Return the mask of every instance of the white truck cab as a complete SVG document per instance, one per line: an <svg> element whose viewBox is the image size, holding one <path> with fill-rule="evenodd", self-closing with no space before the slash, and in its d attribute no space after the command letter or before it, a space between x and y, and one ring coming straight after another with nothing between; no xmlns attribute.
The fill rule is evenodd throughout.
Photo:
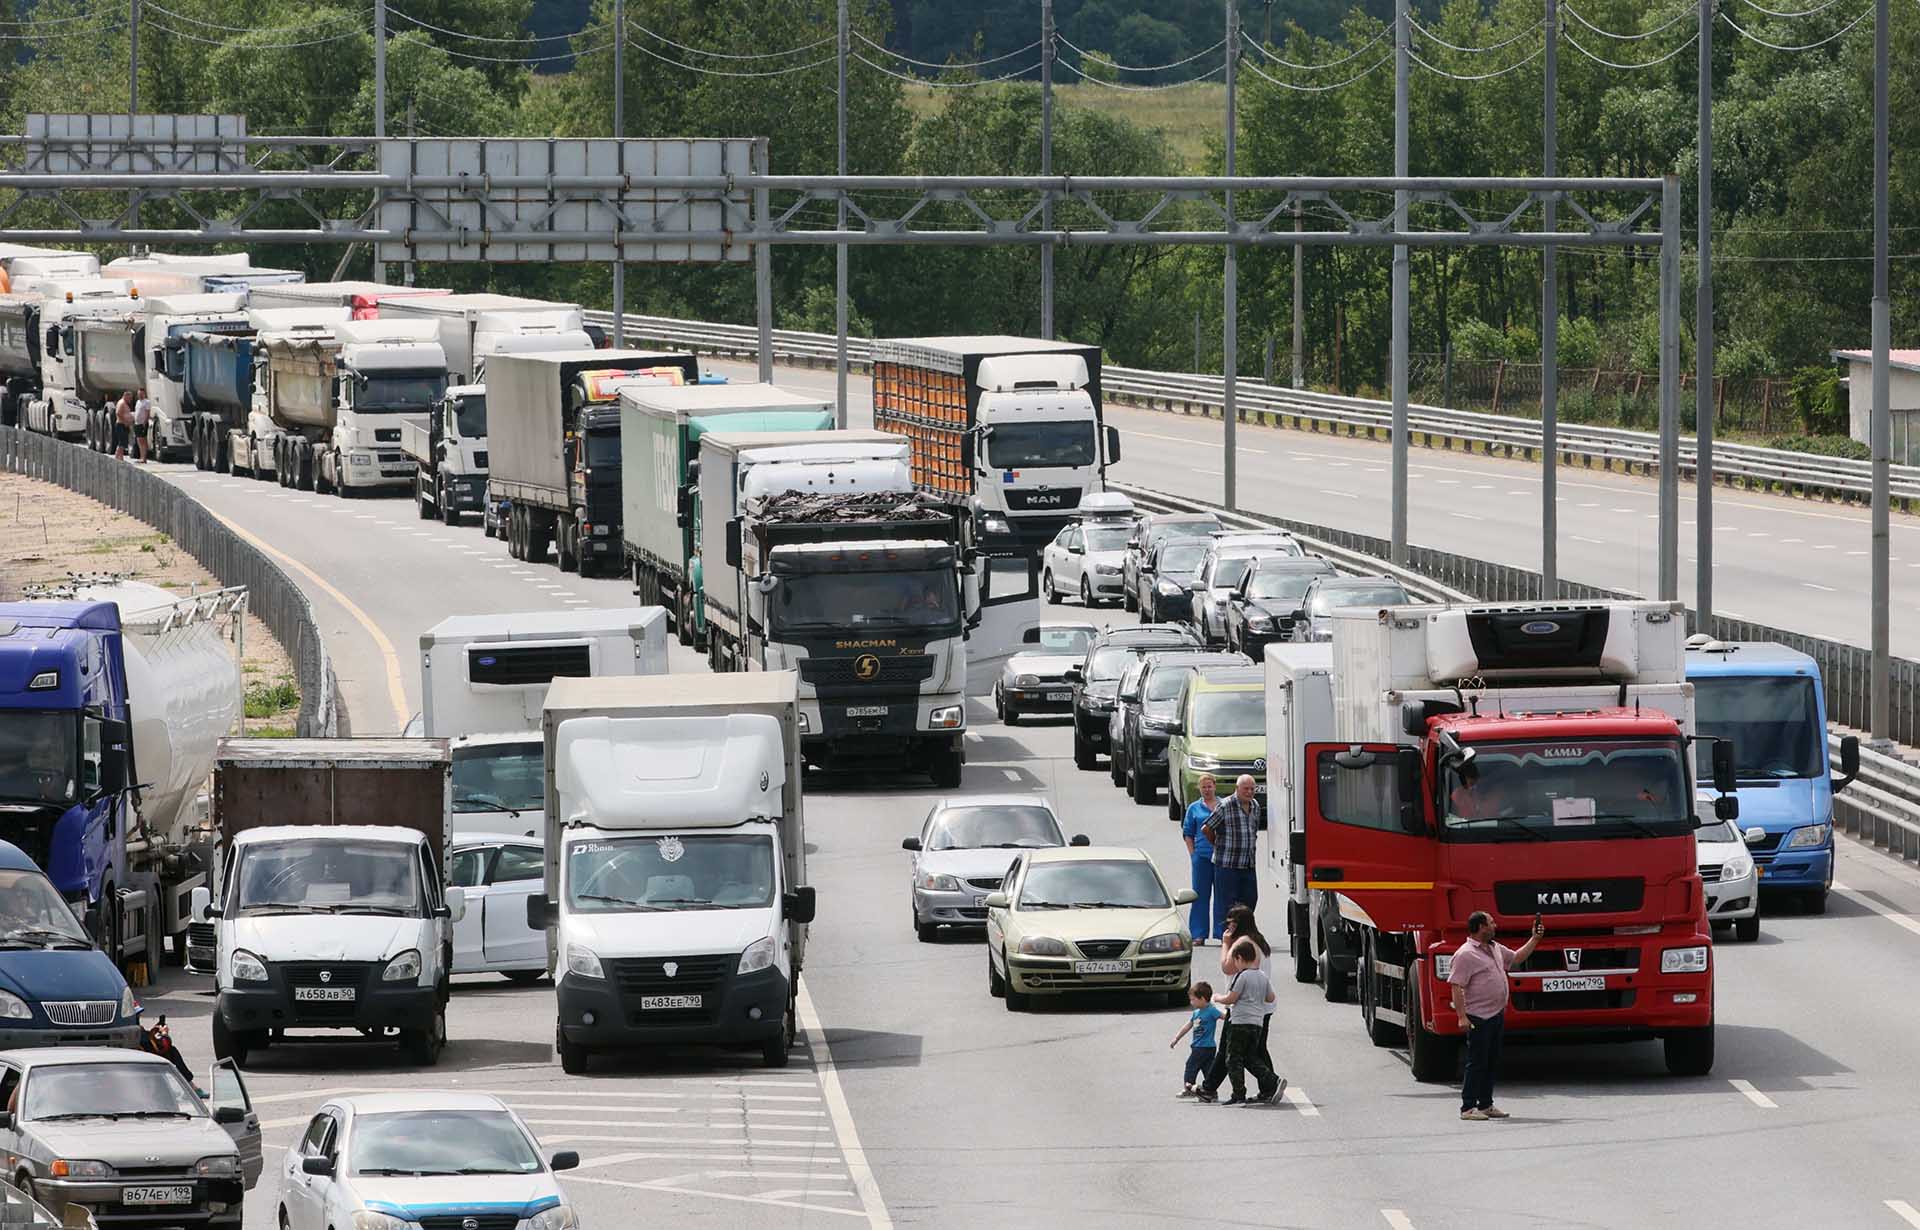
<svg viewBox="0 0 1920 1230"><path fill-rule="evenodd" d="M85 438L89 408L79 392L71 338L70 317L81 312L132 312L141 307L126 279L89 277L66 281L48 280L34 286L43 297L39 325L41 332L41 396L27 404L24 420L30 430L71 440Z"/></svg>

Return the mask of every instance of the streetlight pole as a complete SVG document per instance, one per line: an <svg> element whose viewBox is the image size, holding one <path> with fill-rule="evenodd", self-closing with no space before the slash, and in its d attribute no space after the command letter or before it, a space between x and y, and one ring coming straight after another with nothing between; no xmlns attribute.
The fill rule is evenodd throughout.
<svg viewBox="0 0 1920 1230"><path fill-rule="evenodd" d="M1223 504L1229 511L1237 507L1237 248L1234 242L1234 193L1230 190L1223 192L1228 236L1224 249L1223 344L1223 423L1224 427ZM1236 0L1226 0L1226 28L1224 73L1226 102L1225 121L1224 171L1229 178L1236 174L1236 71L1238 55L1239 19Z"/></svg>
<svg viewBox="0 0 1920 1230"><path fill-rule="evenodd" d="M1551 244L1542 248L1542 315L1541 319L1542 371L1541 413L1542 421L1542 497L1541 600L1556 601L1560 593L1557 566L1557 457L1558 373L1557 334L1558 315L1556 250ZM1557 88L1558 0L1546 0L1544 30L1543 153L1542 175L1551 177L1557 174ZM1557 227L1557 201L1550 193L1543 205L1544 229L1551 234Z"/></svg>
<svg viewBox="0 0 1920 1230"><path fill-rule="evenodd" d="M613 47L613 135L617 142L624 138L624 55L625 39L624 0L614 0L615 41ZM625 262L616 236L615 259L611 269L613 332L612 345L616 348L624 348Z"/></svg>
<svg viewBox="0 0 1920 1230"><path fill-rule="evenodd" d="M1878 741L1891 739L1890 646L1890 445L1889 170L1889 78L1890 0L1876 0L1874 60L1874 262L1872 312L1872 397L1870 438L1872 485L1871 510L1871 630L1870 711L1871 733Z"/></svg>
<svg viewBox="0 0 1920 1230"><path fill-rule="evenodd" d="M1716 409L1715 382L1714 288L1711 259L1712 245L1713 137L1712 132L1714 0L1698 0L1698 156L1696 330L1696 604L1699 631L1711 635L1714 627L1713 574L1713 453Z"/></svg>
<svg viewBox="0 0 1920 1230"><path fill-rule="evenodd" d="M1041 176L1052 176L1053 74L1056 47L1052 0L1042 0L1041 87ZM1050 340L1055 337L1055 247L1050 239L1041 245L1041 337ZM1052 199L1050 195L1042 203L1041 229L1051 232L1053 224Z"/></svg>
<svg viewBox="0 0 1920 1230"><path fill-rule="evenodd" d="M844 430L848 423L848 328L849 306L849 247L842 241L836 246L836 425ZM848 0L837 0L837 87L836 100L837 122L837 174L843 177L848 174L848 64L850 29ZM847 226L847 208L845 194L840 193L837 200L837 229L844 233Z"/></svg>
<svg viewBox="0 0 1920 1230"><path fill-rule="evenodd" d="M1404 244L1393 245L1391 272L1391 341L1392 455L1391 560L1404 567L1408 560L1409 484L1408 356L1410 323L1410 279L1409 248ZM1395 73L1394 176L1403 178L1409 175L1410 26L1407 0L1395 0ZM1394 226L1404 234L1408 220L1409 195L1405 190L1395 190Z"/></svg>

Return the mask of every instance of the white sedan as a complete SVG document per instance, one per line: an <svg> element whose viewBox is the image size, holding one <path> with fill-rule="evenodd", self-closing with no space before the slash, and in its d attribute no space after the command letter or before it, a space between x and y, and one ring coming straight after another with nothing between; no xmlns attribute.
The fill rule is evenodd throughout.
<svg viewBox="0 0 1920 1230"><path fill-rule="evenodd" d="M547 932L527 926L527 898L544 890L544 843L539 837L518 837L495 833L455 833L449 860L451 883L465 889L465 914L455 922L453 974L496 972L519 984L536 981L547 972Z"/></svg>
<svg viewBox="0 0 1920 1230"><path fill-rule="evenodd" d="M1754 861L1748 849L1746 837L1733 822L1713 819L1709 805L1703 808L1702 827L1695 830L1698 869L1704 882L1708 920L1711 925L1731 925L1738 940L1745 942L1757 940L1759 935L1759 880Z"/></svg>
<svg viewBox="0 0 1920 1230"><path fill-rule="evenodd" d="M1049 602L1058 603L1063 595L1077 595L1088 608L1105 599L1118 600L1123 591L1122 571L1133 524L1126 520L1071 522L1043 549L1042 591Z"/></svg>
<svg viewBox="0 0 1920 1230"><path fill-rule="evenodd" d="M578 1166L578 1153L563 1151L543 1159L536 1138L516 1113L490 1094L421 1092L337 1097L324 1104L286 1155L277 1224L285 1230L419 1230L422 1225L482 1228L504 1223L518 1230L577 1230L580 1224L554 1174Z"/></svg>

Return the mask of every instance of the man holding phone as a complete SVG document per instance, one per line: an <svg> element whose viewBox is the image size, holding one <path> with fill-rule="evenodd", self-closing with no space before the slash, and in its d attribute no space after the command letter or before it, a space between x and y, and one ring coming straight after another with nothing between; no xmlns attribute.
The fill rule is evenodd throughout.
<svg viewBox="0 0 1920 1230"><path fill-rule="evenodd" d="M1516 951L1496 942L1496 927L1489 913L1476 910L1467 921L1468 939L1452 956L1449 978L1451 1003L1467 1033L1467 1055L1462 1087L1461 1120L1484 1121L1510 1117L1493 1103L1493 1087L1504 1035L1504 1015L1509 997L1508 970L1532 954L1545 931L1541 916L1536 914L1530 938Z"/></svg>

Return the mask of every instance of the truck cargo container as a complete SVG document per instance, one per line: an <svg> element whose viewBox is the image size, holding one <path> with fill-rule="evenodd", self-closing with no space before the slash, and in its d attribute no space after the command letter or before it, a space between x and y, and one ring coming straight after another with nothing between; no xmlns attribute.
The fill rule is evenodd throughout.
<svg viewBox="0 0 1920 1230"><path fill-rule="evenodd" d="M42 300L38 294L0 294L0 427L20 425L25 404L39 395L41 375L41 345L40 316Z"/></svg>
<svg viewBox="0 0 1920 1230"><path fill-rule="evenodd" d="M1119 460L1118 429L1102 429L1101 349L1065 342L999 336L882 339L873 344L874 426L904 436L912 445L914 482L923 490L974 511L985 549L1037 553L1070 519L1084 495L1103 490L1105 467Z"/></svg>
<svg viewBox="0 0 1920 1230"><path fill-rule="evenodd" d="M245 297L256 287L296 284L305 282L305 274L296 270L252 267L249 255L238 253L194 256L156 254L142 258L122 258L109 262L104 271L105 276L126 278L137 288L143 298L170 297L207 294L238 294Z"/></svg>
<svg viewBox="0 0 1920 1230"><path fill-rule="evenodd" d="M96 280L102 277L97 257L85 252L51 252L38 256L24 256L8 260L9 288L12 293L35 293L44 295L49 284Z"/></svg>
<svg viewBox="0 0 1920 1230"><path fill-rule="evenodd" d="M348 309L339 305L288 309L249 309L254 337L210 335L189 338L189 362L197 371L195 388L205 400L197 431L225 434L225 449L214 449L215 459L224 450L226 469L262 480L277 476L275 467L280 435L268 406L266 372L267 353L262 344L268 341L328 340L348 318ZM244 356L252 367L243 375L233 365ZM236 394L240 400L237 412L233 404Z"/></svg>
<svg viewBox="0 0 1920 1230"><path fill-rule="evenodd" d="M586 349L526 354L500 354L490 360L488 374L489 503L506 502L505 531L512 558L543 562L550 542L556 546L561 569L589 574L623 570L620 387L637 379L686 384L698 380L697 360L687 353Z"/></svg>
<svg viewBox="0 0 1920 1230"><path fill-rule="evenodd" d="M387 296L376 305L379 319L433 320L439 329L439 340L447 356L450 383L482 384L485 360L495 353L592 349L579 306L500 294L476 293L429 296Z"/></svg>
<svg viewBox="0 0 1920 1230"><path fill-rule="evenodd" d="M831 430L835 417L833 403L816 395L763 384L636 386L622 391L623 548L640 601L667 607L681 644L705 646L698 581L699 544L693 525L699 440L706 432L802 432Z"/></svg>
<svg viewBox="0 0 1920 1230"><path fill-rule="evenodd" d="M87 439L96 452L110 452L116 403L125 392L144 395L147 364L145 351L146 313L143 300L130 310L88 310L71 314L62 337L62 345L71 349L75 391L87 406L88 420ZM134 442L129 437L128 448L131 456Z"/></svg>
<svg viewBox="0 0 1920 1230"><path fill-rule="evenodd" d="M183 455L197 458L199 442L195 435L196 407L189 402L186 386L186 345L189 334L251 335L253 328L242 293L206 293L142 298L146 306L146 370L144 383L151 406L149 438L153 455L161 460L174 460Z"/></svg>

